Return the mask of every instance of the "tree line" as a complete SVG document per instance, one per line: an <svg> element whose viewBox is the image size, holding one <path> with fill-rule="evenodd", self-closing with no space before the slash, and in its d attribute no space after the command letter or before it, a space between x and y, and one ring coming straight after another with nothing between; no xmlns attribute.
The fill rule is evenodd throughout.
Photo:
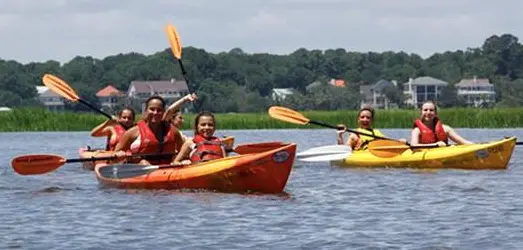
<svg viewBox="0 0 523 250"><path fill-rule="evenodd" d="M516 37L510 34L494 35L486 39L481 47L436 53L425 59L413 53L387 51L382 53L370 52L364 53L347 51L343 49L311 50L301 48L288 55L277 55L265 53L247 54L238 47L223 53L209 53L202 49L191 47L183 48L183 62L188 75L190 91L199 94L201 101L201 109L216 112L265 112L270 105L279 104L305 110L358 109L362 98L358 88L363 84L373 84L381 79L397 81L399 89L385 89L385 94L392 100L401 103L404 97L401 93L403 83L409 79L421 76L430 76L451 83L443 92L440 105L449 107L456 106L463 106L464 102L457 97L454 83L464 78L488 78L495 86L497 93L495 106L502 107L522 106L523 102L523 46ZM63 65L56 61L21 63L12 60L6 61L0 59L0 106L16 107L41 105L36 98L37 94L35 86L42 86L41 77L46 73L55 74L70 83L80 96L91 103L98 104L95 93L102 88L110 84L125 92L132 80L167 80L172 78L183 79L180 70L169 49L166 49L151 55L136 53L119 54L100 59L78 56ZM296 94L282 100L272 100L271 95L272 88L292 88L296 90ZM325 83L334 78L348 81L347 88L334 88ZM73 110L88 110L81 105L67 102L67 108ZM306 87L316 81L323 83L313 88Z"/></svg>

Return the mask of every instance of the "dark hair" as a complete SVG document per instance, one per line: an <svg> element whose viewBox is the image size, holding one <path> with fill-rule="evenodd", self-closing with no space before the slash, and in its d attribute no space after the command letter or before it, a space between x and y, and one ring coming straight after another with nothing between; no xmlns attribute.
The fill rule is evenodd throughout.
<svg viewBox="0 0 523 250"><path fill-rule="evenodd" d="M158 100L162 103L162 107L165 108L166 103L164 99L160 96L155 95L150 97L145 101L145 108L147 109L149 105L149 102L153 100Z"/></svg>
<svg viewBox="0 0 523 250"><path fill-rule="evenodd" d="M370 106L365 106L361 108L358 113L358 117L360 116L363 111L369 111L371 113L371 117L374 121L374 116L375 114L374 109Z"/></svg>
<svg viewBox="0 0 523 250"><path fill-rule="evenodd" d="M434 111L437 113L438 108L435 102L430 100L428 100L426 101L421 104L419 108L420 108L421 111L423 106L425 104L433 104L434 108Z"/></svg>
<svg viewBox="0 0 523 250"><path fill-rule="evenodd" d="M200 118L204 116L211 117L214 123L215 129L216 127L216 121L215 116L210 112L204 111L200 113L195 117L194 128L194 135L196 136L198 133L198 126Z"/></svg>
<svg viewBox="0 0 523 250"><path fill-rule="evenodd" d="M133 108L129 107L125 107L118 112L118 117L122 117L120 116L124 113L123 112L127 110L131 112L133 119L134 121L135 116L135 112Z"/></svg>

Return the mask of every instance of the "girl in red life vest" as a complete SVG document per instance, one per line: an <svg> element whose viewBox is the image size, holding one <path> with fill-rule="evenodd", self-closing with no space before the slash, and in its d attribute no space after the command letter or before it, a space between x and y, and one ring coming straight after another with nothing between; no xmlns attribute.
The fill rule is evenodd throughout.
<svg viewBox="0 0 523 250"><path fill-rule="evenodd" d="M177 129L170 125L170 121L171 117L166 116L164 99L158 96L151 96L145 103L145 110L142 119L133 127L126 132L116 146L115 149L117 156L124 158L126 150L133 153L148 154L153 154L157 153L158 155L133 161L143 165L162 164L170 164L174 156L175 152L178 152L181 146L181 139Z"/></svg>
<svg viewBox="0 0 523 250"><path fill-rule="evenodd" d="M414 122L413 129L411 133L411 146L422 145L431 145L446 146L448 143L448 138L458 144L474 144L459 135L449 126L442 123L437 116L437 106L431 101L425 101L421 107L421 117Z"/></svg>
<svg viewBox="0 0 523 250"><path fill-rule="evenodd" d="M106 150L114 150L117 143L125 132L134 125L135 113L132 108L124 108L118 113L118 117L113 117L113 119L108 120L105 122L92 129L90 136L97 137L107 136Z"/></svg>
<svg viewBox="0 0 523 250"><path fill-rule="evenodd" d="M184 165L222 158L226 157L226 152L224 143L218 138L214 136L216 122L213 114L208 112L202 112L195 117L195 136L191 140L187 140L182 146L181 150L174 160L173 165Z"/></svg>

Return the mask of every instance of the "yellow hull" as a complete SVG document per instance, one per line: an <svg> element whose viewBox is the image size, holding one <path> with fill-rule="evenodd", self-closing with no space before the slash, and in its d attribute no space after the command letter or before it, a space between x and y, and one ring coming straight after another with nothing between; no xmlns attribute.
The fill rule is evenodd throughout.
<svg viewBox="0 0 523 250"><path fill-rule="evenodd" d="M388 158L377 157L368 151L353 151L351 155L342 161L331 162L332 164L343 167L381 167L404 168L437 169L457 169L480 170L485 170L506 169L516 143L516 137L510 137L510 138L488 143L468 145L454 145L447 147L420 149L409 149L396 156Z"/></svg>

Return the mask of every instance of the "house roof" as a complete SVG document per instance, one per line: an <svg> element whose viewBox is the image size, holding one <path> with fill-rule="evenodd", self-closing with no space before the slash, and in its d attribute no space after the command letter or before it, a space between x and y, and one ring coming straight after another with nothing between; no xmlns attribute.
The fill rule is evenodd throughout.
<svg viewBox="0 0 523 250"><path fill-rule="evenodd" d="M424 77L420 77L413 79L412 80L412 81L405 82L403 85L407 85L410 83L413 85L431 85L444 86L448 85L448 82L442 81L442 80L427 76L422 76Z"/></svg>
<svg viewBox="0 0 523 250"><path fill-rule="evenodd" d="M98 91L96 94L97 97L104 97L115 96L119 96L124 95L124 93L120 91L113 86L111 85L109 85L104 88Z"/></svg>
<svg viewBox="0 0 523 250"><path fill-rule="evenodd" d="M154 92L152 93L169 92L177 92L188 91L188 87L186 81L180 81L173 79L169 81L132 81L129 87L129 90L133 90L137 93L149 93Z"/></svg>
<svg viewBox="0 0 523 250"><path fill-rule="evenodd" d="M329 83L330 84L337 87L345 87L345 81L341 79L331 79Z"/></svg>
<svg viewBox="0 0 523 250"><path fill-rule="evenodd" d="M380 92L385 88L391 86L395 87L394 83L391 82L386 80L381 79L373 85L372 84L372 89L375 91Z"/></svg>
<svg viewBox="0 0 523 250"><path fill-rule="evenodd" d="M39 95L40 95L48 90L49 89L45 86L36 86L38 96Z"/></svg>
<svg viewBox="0 0 523 250"><path fill-rule="evenodd" d="M492 82L491 84L488 78L473 78L471 79L463 79L458 83L456 85L457 87L476 86L493 86Z"/></svg>
<svg viewBox="0 0 523 250"><path fill-rule="evenodd" d="M361 85L360 88L360 93L366 98L364 99L368 99L372 98L372 87L373 89L374 85Z"/></svg>
<svg viewBox="0 0 523 250"><path fill-rule="evenodd" d="M273 91L275 94L280 95L290 95L294 93L293 89L291 88L274 88Z"/></svg>

